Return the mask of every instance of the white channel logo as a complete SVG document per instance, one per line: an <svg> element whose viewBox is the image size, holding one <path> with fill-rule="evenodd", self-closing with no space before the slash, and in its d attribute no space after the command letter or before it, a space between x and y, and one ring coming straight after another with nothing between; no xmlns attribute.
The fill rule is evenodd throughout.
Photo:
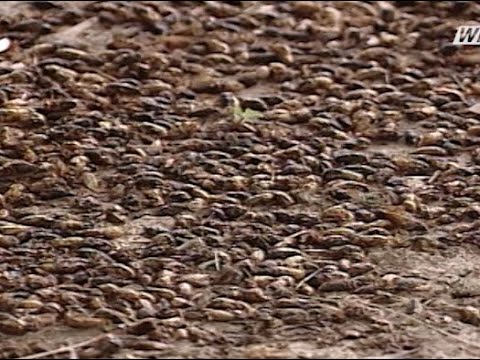
<svg viewBox="0 0 480 360"><path fill-rule="evenodd" d="M453 41L453 45L480 45L480 26L459 26L457 30L455 37Z"/></svg>

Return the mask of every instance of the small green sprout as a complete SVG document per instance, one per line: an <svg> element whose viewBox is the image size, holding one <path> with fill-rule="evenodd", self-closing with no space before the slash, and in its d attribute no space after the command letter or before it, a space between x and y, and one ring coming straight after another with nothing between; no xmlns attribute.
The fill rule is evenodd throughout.
<svg viewBox="0 0 480 360"><path fill-rule="evenodd" d="M234 119L239 122L248 121L260 118L262 115L262 113L258 111L250 109L251 108L242 109L240 105L237 105L233 106L233 111Z"/></svg>

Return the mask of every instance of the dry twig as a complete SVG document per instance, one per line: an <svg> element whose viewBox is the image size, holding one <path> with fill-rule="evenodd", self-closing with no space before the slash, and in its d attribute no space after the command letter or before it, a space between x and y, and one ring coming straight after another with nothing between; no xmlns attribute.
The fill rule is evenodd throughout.
<svg viewBox="0 0 480 360"><path fill-rule="evenodd" d="M76 349L92 344L101 339L105 338L109 334L102 334L84 341L60 347L55 349L37 353L23 357L17 359L36 359L58 354L66 352L69 352L71 356L76 353Z"/></svg>

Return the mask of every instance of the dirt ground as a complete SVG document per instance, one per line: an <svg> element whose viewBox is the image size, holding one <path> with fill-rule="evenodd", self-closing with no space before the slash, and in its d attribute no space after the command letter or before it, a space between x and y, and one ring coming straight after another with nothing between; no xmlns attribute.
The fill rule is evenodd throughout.
<svg viewBox="0 0 480 360"><path fill-rule="evenodd" d="M480 203L480 111L479 48L450 46L458 25L474 24L480 13L479 2L331 2L205 1L31 2L3 1L0 8L0 358L358 358L475 358L480 350Z"/></svg>

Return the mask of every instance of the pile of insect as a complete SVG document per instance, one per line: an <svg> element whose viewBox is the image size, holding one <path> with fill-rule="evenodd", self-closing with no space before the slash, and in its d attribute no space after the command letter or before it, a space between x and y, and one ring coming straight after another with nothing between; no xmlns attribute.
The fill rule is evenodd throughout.
<svg viewBox="0 0 480 360"><path fill-rule="evenodd" d="M480 54L480 3L463 1L8 1L0 3L0 359L282 358L475 358L480 352Z"/></svg>

